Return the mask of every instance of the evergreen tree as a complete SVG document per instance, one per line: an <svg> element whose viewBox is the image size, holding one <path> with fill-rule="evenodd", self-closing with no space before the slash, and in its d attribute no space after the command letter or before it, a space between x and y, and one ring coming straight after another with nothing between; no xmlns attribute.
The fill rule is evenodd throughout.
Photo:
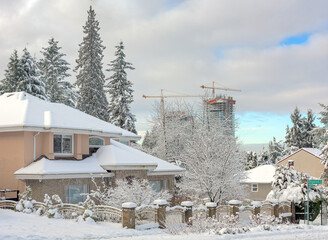
<svg viewBox="0 0 328 240"><path fill-rule="evenodd" d="M32 57L26 48L23 51L23 55L20 60L19 63L19 68L18 73L19 71L19 82L16 89L18 91L25 91L25 92L40 98L44 100L48 100L48 98L45 92L45 87L44 82L40 79L39 74L39 70L36 59Z"/></svg>
<svg viewBox="0 0 328 240"><path fill-rule="evenodd" d="M320 113L321 117L319 117L320 121L324 126L316 129L316 132L318 136L318 140L320 140L321 146L321 153L320 157L322 158L322 165L323 163L326 169L328 166L328 105L320 104L321 107L323 107L323 109Z"/></svg>
<svg viewBox="0 0 328 240"><path fill-rule="evenodd" d="M136 119L134 115L130 111L130 105L133 101L133 94L132 84L127 78L127 74L125 70L128 69L133 70L132 64L125 61L125 53L123 52L124 48L122 40L117 47L116 45L116 50L115 54L116 58L109 64L110 68L107 70L114 73L109 79L109 82L107 86L110 97L109 110L109 117L108 121L113 124L129 131L136 133L135 124Z"/></svg>
<svg viewBox="0 0 328 240"><path fill-rule="evenodd" d="M20 74L20 62L18 57L17 50L14 50L13 54L10 57L9 62L5 71L5 77L1 82L1 93L10 92L15 92L19 82Z"/></svg>
<svg viewBox="0 0 328 240"><path fill-rule="evenodd" d="M286 135L286 141L285 141L288 146L289 147L293 147L302 148L304 143L304 138L303 140L304 135L303 131L304 125L303 121L301 117L301 114L298 108L296 107L294 111L291 115L290 117L293 124L292 128L290 128Z"/></svg>
<svg viewBox="0 0 328 240"><path fill-rule="evenodd" d="M78 92L80 96L77 103L77 108L86 113L106 121L108 120L108 114L107 112L108 102L104 91L105 77L102 70L103 50L106 48L102 45L102 41L98 32L100 31L99 22L95 18L96 15L91 6L88 12L88 18L85 26L83 26L83 31L85 35L83 38L83 42L79 45L79 56L76 61L77 65L75 69L78 72L76 84L79 88Z"/></svg>
<svg viewBox="0 0 328 240"><path fill-rule="evenodd" d="M318 144L315 143L314 132L314 128L315 130L316 126L314 123L315 117L311 109L309 109L307 113L307 117L305 118L304 119L304 143L303 147L305 147L309 148L314 147Z"/></svg>
<svg viewBox="0 0 328 240"><path fill-rule="evenodd" d="M270 160L271 164L275 164L282 158L283 154L283 147L280 142L277 142L275 138L276 137L273 137L273 141L270 141L269 144L269 162Z"/></svg>
<svg viewBox="0 0 328 240"><path fill-rule="evenodd" d="M258 163L257 156L256 152L255 152L250 151L246 153L246 170L249 170L254 168L257 167Z"/></svg>
<svg viewBox="0 0 328 240"><path fill-rule="evenodd" d="M258 166L270 164L269 161L269 154L267 150L264 150L264 147L258 158Z"/></svg>
<svg viewBox="0 0 328 240"><path fill-rule="evenodd" d="M53 37L48 41L49 45L47 48L43 48L44 51L40 51L43 55L43 59L40 60L39 64L40 72L40 76L41 80L45 83L45 87L46 93L48 97L51 102L63 103L74 108L77 97L77 95L73 89L73 84L63 80L71 75L66 72L69 70L69 63L62 58L66 55L58 51L62 48L58 46L58 41L55 41Z"/></svg>

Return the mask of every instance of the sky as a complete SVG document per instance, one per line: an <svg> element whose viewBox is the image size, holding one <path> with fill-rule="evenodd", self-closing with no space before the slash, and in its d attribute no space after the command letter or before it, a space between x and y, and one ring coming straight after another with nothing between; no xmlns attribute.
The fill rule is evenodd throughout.
<svg viewBox="0 0 328 240"><path fill-rule="evenodd" d="M100 35L106 48L104 52L104 70L114 57L115 45L122 40L125 45L126 60L134 64L135 70L128 72L128 79L133 82L134 100L132 111L137 117L137 129L141 134L149 128L149 121L153 113L154 99L143 99L141 94L160 95L160 89L164 89L164 94L205 94L200 85L210 85L214 80L218 86L239 89L243 92L222 92L236 98L236 115L239 127L236 134L244 144L267 144L274 136L279 140L284 138L286 125L291 124L289 116L296 106L304 113L309 109L319 114L321 108L318 103L328 104L328 17L327 13L328 1L324 0L311 1L305 0L244 0L201 0L140 0L136 1L126 0L46 0L1 0L0 5L0 78L2 78L10 56L15 48L21 53L25 47L37 58L41 57L40 51L46 46L49 39L53 36L58 41L72 69L76 66L75 61L78 55L78 49L83 37L82 27L86 22L88 10L91 4L96 12L96 17L100 24ZM192 104L198 104L198 98L185 99ZM74 82L76 74L71 70L70 82ZM106 78L111 74L105 72Z"/></svg>

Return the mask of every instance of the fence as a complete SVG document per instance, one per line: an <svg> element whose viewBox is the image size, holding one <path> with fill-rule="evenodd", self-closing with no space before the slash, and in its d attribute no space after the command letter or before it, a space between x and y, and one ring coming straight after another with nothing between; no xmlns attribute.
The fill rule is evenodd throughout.
<svg viewBox="0 0 328 240"><path fill-rule="evenodd" d="M105 221L118 223L122 223L123 227L133 228L137 225L154 222L158 223L160 228L165 228L166 225L181 223L193 224L188 220L194 215L198 215L200 214L205 217L211 217L216 218L220 221L225 216L234 215L238 216L239 221L245 222L250 221L250 217L253 215L262 214L262 215L279 217L285 221L294 222L295 220L295 206L293 202L284 201L282 202L252 202L252 204L247 206L242 206L241 202L236 200L230 201L228 205L223 205L217 206L216 203L206 203L206 206L197 207L193 207L193 203L189 201L182 202L181 206L169 207L167 201L163 200L156 200L153 205L146 205L138 207L133 203L126 203L122 204L122 210L114 207L98 205L94 208L93 213L98 221ZM74 219L83 214L85 210L83 207L78 205L65 203L65 204L55 206L60 214L66 219ZM15 210L17 202L9 200L0 201L0 209L8 209ZM46 209L46 204L39 202L32 204L36 210L42 207L42 208Z"/></svg>

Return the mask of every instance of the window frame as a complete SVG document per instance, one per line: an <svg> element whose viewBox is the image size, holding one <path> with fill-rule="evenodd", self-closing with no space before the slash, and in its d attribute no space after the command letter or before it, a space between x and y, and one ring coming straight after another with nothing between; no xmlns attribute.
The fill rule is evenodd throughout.
<svg viewBox="0 0 328 240"><path fill-rule="evenodd" d="M251 192L258 192L259 188L258 183L252 183L251 186ZM256 186L256 190L254 190L254 186Z"/></svg>
<svg viewBox="0 0 328 240"><path fill-rule="evenodd" d="M163 191L163 181L161 180L149 180L149 183L151 187L153 190L154 191L157 193L159 193ZM159 187L160 185L160 190L158 191L155 189L154 188L156 184L157 186L157 183Z"/></svg>
<svg viewBox="0 0 328 240"><path fill-rule="evenodd" d="M53 149L54 155L66 156L66 155L70 156L74 155L74 134L68 134L58 133L54 133L53 136ZM71 153L55 152L55 146L54 148L55 140L55 135L57 135L61 136L61 144L63 139L63 136L71 136L72 141L71 142ZM63 151L63 145L62 143L61 145L61 151Z"/></svg>
<svg viewBox="0 0 328 240"><path fill-rule="evenodd" d="M93 148L97 148L98 147L105 146L105 139L101 137L97 136L89 136L89 149L90 147ZM103 145L90 145L90 138L94 138L99 139L103 141Z"/></svg>
<svg viewBox="0 0 328 240"><path fill-rule="evenodd" d="M70 198L69 189L70 186L78 186L78 187L80 191L80 194L83 193L88 194L90 193L90 185L86 183L87 184L71 184L65 185L65 202L71 204L77 204L80 202L75 203L76 202L71 202L72 198ZM80 195L81 198L81 202L84 202L88 195ZM81 191L85 190L86 188L86 192L81 192Z"/></svg>

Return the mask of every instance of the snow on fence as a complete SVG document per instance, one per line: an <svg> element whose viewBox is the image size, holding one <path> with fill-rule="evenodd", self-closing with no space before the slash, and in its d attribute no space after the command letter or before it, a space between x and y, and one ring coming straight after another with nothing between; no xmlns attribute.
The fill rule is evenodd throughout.
<svg viewBox="0 0 328 240"><path fill-rule="evenodd" d="M17 203L16 201L8 200L1 200L0 203L0 209L8 209L15 210Z"/></svg>
<svg viewBox="0 0 328 240"><path fill-rule="evenodd" d="M98 205L94 207L93 212L98 221L106 221L118 223L122 223L123 227L134 228L137 223L137 225L157 222L161 228L169 225L183 223L192 224L189 220L190 217L197 215L205 218L210 217L216 218L220 221L227 216L236 215L239 221L246 223L250 221L251 217L254 215L260 214L264 216L270 216L279 217L286 221L293 222L295 218L295 207L293 203L288 201L276 202L252 202L252 205L242 206L240 202L230 202L229 205L220 205L218 206L214 203L207 203L206 206L193 207L192 202L187 201L182 203L182 206L169 207L165 200L157 200L154 205L143 205L138 207L133 203L126 203L122 205L123 209L107 206ZM72 219L76 218L84 213L85 209L81 206L73 204L69 204L65 203L65 204L55 206L60 214L62 216L67 219ZM0 209L10 209L15 210L17 202L9 200L0 201ZM33 205L36 210L42 207L46 208L45 203L35 202Z"/></svg>

